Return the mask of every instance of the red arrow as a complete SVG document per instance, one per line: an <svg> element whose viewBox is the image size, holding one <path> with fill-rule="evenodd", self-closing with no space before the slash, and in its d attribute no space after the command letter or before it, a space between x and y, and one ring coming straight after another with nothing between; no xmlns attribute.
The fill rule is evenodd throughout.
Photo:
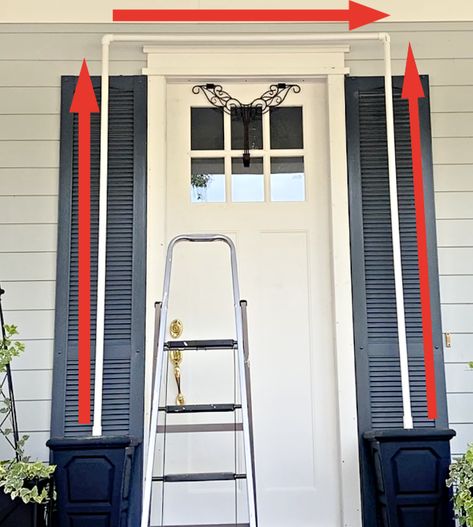
<svg viewBox="0 0 473 527"><path fill-rule="evenodd" d="M269 10L265 9L193 9L118 9L113 11L113 21L118 22L349 22L349 29L352 30L377 21L390 15L379 11L350 0L348 9L329 9L325 10L307 9L294 10L286 9Z"/></svg>
<svg viewBox="0 0 473 527"><path fill-rule="evenodd" d="M79 352L78 385L79 424L90 424L90 285L90 132L90 114L99 110L86 62L84 58L70 109L70 113L78 113L78 139L79 143L78 164L78 291L78 348Z"/></svg>
<svg viewBox="0 0 473 527"><path fill-rule="evenodd" d="M409 100L410 127L416 218L416 224L418 248L418 259L423 337L428 415L429 419L437 419L436 382L435 377L434 354L429 277L427 244L425 210L421 138L419 111L419 98L425 98L424 92L411 45L409 43L402 97Z"/></svg>

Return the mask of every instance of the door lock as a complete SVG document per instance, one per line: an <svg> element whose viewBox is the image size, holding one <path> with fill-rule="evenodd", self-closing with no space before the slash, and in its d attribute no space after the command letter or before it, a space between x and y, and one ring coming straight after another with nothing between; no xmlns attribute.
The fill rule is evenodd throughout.
<svg viewBox="0 0 473 527"><path fill-rule="evenodd" d="M181 388L181 364L183 359L183 355L181 350L172 350L169 355L169 359L174 368L174 375L176 382L178 393L176 397L176 403L179 407L185 404L185 399L182 393ZM172 338L175 339L179 338L182 334L183 330L183 325L182 321L178 319L174 319L170 324L169 331Z"/></svg>

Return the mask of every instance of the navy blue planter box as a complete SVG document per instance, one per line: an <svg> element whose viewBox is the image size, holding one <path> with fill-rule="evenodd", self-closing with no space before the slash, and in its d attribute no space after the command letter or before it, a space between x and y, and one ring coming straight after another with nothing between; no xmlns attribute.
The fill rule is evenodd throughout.
<svg viewBox="0 0 473 527"><path fill-rule="evenodd" d="M410 430L396 430L378 430L365 433L363 438L369 443L375 476L379 519L379 527L454 527L450 493L445 484L451 459L449 441L456 433L452 430L422 429Z"/></svg>
<svg viewBox="0 0 473 527"><path fill-rule="evenodd" d="M52 452L52 463L56 465L55 477L57 496L55 523L56 527L130 527L128 515L131 480L134 457L137 441L129 437L90 437L86 438L52 438L47 443Z"/></svg>

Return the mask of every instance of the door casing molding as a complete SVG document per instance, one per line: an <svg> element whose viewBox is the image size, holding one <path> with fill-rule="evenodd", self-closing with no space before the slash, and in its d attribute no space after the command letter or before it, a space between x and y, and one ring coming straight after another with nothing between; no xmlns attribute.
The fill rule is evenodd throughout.
<svg viewBox="0 0 473 527"><path fill-rule="evenodd" d="M301 82L315 78L325 78L327 89L329 132L331 237L333 288L332 292L334 323L332 330L335 345L338 398L338 417L340 465L338 469L341 487L343 527L361 527L360 472L359 468L352 296L346 146L345 93L344 76L350 72L345 65L345 55L350 51L347 45L320 45L304 41L303 35L293 43L279 44L275 35L274 43L252 41L248 34L248 41L243 44L239 42L206 43L184 42L159 46L148 46L143 49L148 57L148 65L142 72L148 76L148 183L147 237L146 346L145 419L149 417L149 398L151 381L154 322L154 303L161 295L165 258L167 141L166 136L168 82L215 81L273 82L281 79Z"/></svg>

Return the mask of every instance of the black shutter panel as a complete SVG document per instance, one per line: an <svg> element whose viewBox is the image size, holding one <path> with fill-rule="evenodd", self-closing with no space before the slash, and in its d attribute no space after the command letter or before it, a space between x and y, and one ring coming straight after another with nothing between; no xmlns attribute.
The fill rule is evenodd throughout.
<svg viewBox="0 0 473 527"><path fill-rule="evenodd" d="M143 410L145 291L145 254L146 250L145 229L146 207L146 139L147 129L146 106L146 78L141 76L110 78L109 126L107 244L107 272L106 276L103 407L103 435L129 434L141 439L143 430ZM77 380L78 354L77 340L78 336L78 265L77 214L78 162L77 115L68 113L77 80L77 77L63 77L62 84L60 181L55 353L53 391L52 436L74 437L91 435L91 427L78 424ZM92 356L94 352L96 320L100 143L100 114L91 114L91 321ZM100 78L92 78L93 84L100 106ZM92 389L94 363L92 359Z"/></svg>
<svg viewBox="0 0 473 527"><path fill-rule="evenodd" d="M392 248L385 109L384 79L380 78L346 78L347 131L349 172L351 245L355 334L355 351L360 449L364 510L364 526L375 526L374 505L370 501L371 476L367 464L367 454L361 438L363 433L371 429L403 428L403 418ZM393 78L397 170L403 275L412 405L415 427L447 427L447 412L441 326L436 245L428 76L423 76L422 81L426 95L420 102L428 246L437 389L438 417L437 421L428 421L427 414L417 253L417 246L408 107L407 101L401 99L403 77Z"/></svg>

